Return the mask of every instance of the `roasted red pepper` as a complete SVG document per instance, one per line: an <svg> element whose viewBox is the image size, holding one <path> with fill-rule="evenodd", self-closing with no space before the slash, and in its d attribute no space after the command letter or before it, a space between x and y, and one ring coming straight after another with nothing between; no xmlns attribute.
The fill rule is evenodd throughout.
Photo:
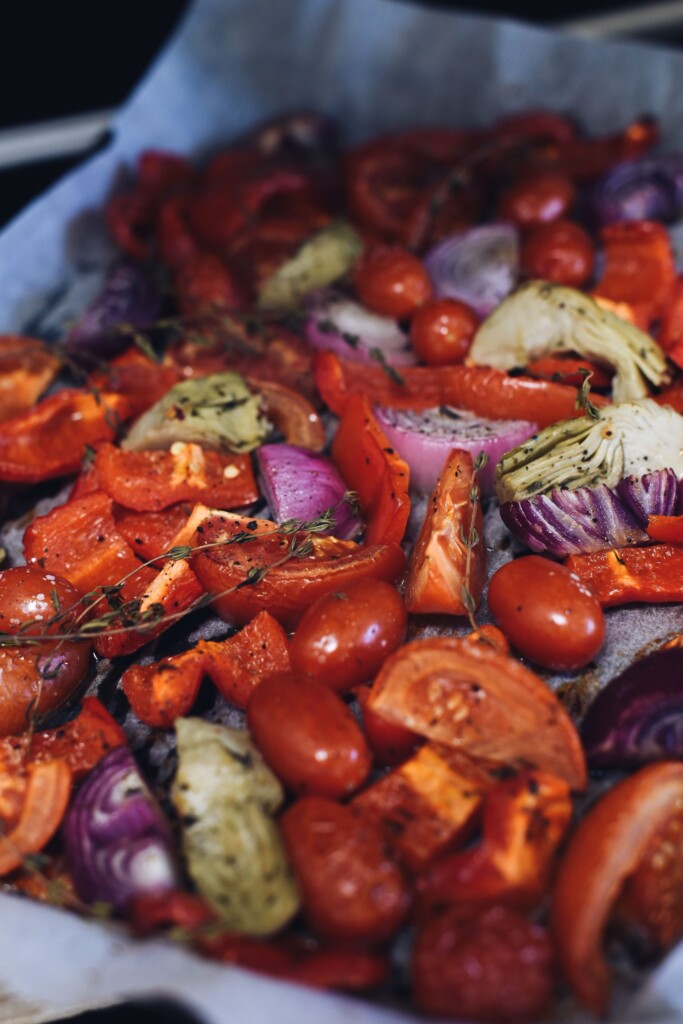
<svg viewBox="0 0 683 1024"><path fill-rule="evenodd" d="M42 340L16 335L1 335L0 340L0 422L7 420L22 414L29 410L47 388L57 374L60 364L58 356Z"/></svg>
<svg viewBox="0 0 683 1024"><path fill-rule="evenodd" d="M125 672L122 678L122 686L134 712L141 720L154 727L166 728L172 726L176 718L189 713L196 699L202 678L209 677L224 698L238 707L245 708L252 690L265 677L275 672L290 670L287 639L283 629L268 612L261 612L235 636L223 641L199 641L196 646L186 652L146 666L134 665Z"/></svg>
<svg viewBox="0 0 683 1024"><path fill-rule="evenodd" d="M63 759L72 770L74 781L79 781L93 769L110 750L127 743L126 733L97 698L90 696L83 699L81 709L77 716L63 725L53 729L34 733L28 742L29 748L28 753L30 762L37 763L58 758Z"/></svg>
<svg viewBox="0 0 683 1024"><path fill-rule="evenodd" d="M659 603L674 601L683 602L683 549L682 545L659 544L649 547L623 548L569 556L564 563L590 586L603 606L608 607L636 602Z"/></svg>
<svg viewBox="0 0 683 1024"><path fill-rule="evenodd" d="M650 515L648 519L647 532L650 537L658 541L668 543L678 543L683 544L683 515L673 516Z"/></svg>
<svg viewBox="0 0 683 1024"><path fill-rule="evenodd" d="M170 389L182 379L182 371L166 356L162 362L156 362L134 346L110 361L107 366L94 372L89 378L90 384L97 389L118 394L126 399L129 409L128 415L132 418L136 418L162 398Z"/></svg>
<svg viewBox="0 0 683 1024"><path fill-rule="evenodd" d="M368 544L402 542L410 513L409 482L409 467L390 445L373 414L369 402L364 396L354 395L347 401L332 447L332 457L349 489L356 492L367 523L365 537Z"/></svg>
<svg viewBox="0 0 683 1024"><path fill-rule="evenodd" d="M33 483L78 472L86 447L114 437L119 423L129 415L129 405L124 397L112 393L96 394L83 390L65 389L41 401L35 408L0 425L0 480L10 482Z"/></svg>
<svg viewBox="0 0 683 1024"><path fill-rule="evenodd" d="M321 396L330 409L339 415L343 412L350 395L358 394L365 395L371 403L396 408L420 410L445 405L468 410L482 416L511 419L527 419L543 427L564 419L584 414L576 406L576 389L565 385L518 376L510 376L491 367L461 365L401 368L402 384L393 382L381 368L346 362L330 352L317 352L314 361L316 384ZM609 403L602 396L594 395L591 400L599 407Z"/></svg>
<svg viewBox="0 0 683 1024"><path fill-rule="evenodd" d="M164 555L173 545L173 541L180 530L185 526L192 511L192 505L181 503L158 512L136 512L114 506L114 517L117 529L137 555L146 560L151 560Z"/></svg>
<svg viewBox="0 0 683 1024"><path fill-rule="evenodd" d="M666 305L658 338L659 343L669 357L678 367L683 368L683 276L677 278L672 288ZM664 395L659 395L660 399L664 401Z"/></svg>
<svg viewBox="0 0 683 1024"><path fill-rule="evenodd" d="M108 443L101 444L97 451L94 464L100 488L122 506L135 511L159 511L183 501L200 502L221 509L237 508L251 504L260 496L254 477L249 455L226 455L204 450L198 444L178 442L168 451L124 451Z"/></svg>
<svg viewBox="0 0 683 1024"><path fill-rule="evenodd" d="M606 226L602 231L605 264L602 275L595 289L596 295L618 303L627 303L648 322L660 318L667 307L675 279L675 265L668 234L663 225L652 221L626 221Z"/></svg>

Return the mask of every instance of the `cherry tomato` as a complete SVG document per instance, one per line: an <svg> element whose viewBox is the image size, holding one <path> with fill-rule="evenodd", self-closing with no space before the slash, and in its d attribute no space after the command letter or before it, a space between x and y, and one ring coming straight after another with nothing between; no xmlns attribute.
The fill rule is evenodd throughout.
<svg viewBox="0 0 683 1024"><path fill-rule="evenodd" d="M432 296L432 285L428 274L422 263L408 251L397 247L379 247L368 251L361 257L354 271L354 282L360 301L369 309L379 314L398 319L408 317Z"/></svg>
<svg viewBox="0 0 683 1024"><path fill-rule="evenodd" d="M522 266L530 276L544 279L566 286L578 288L585 284L592 275L595 263L593 244L587 232L575 222L565 219L560 219L536 227L523 244L521 256Z"/></svg>
<svg viewBox="0 0 683 1024"><path fill-rule="evenodd" d="M0 735L18 734L27 729L32 715L39 721L67 701L89 670L91 643L65 641L53 642L47 641L24 647L0 647ZM27 636L65 632L73 620L75 610L61 621L46 625L59 609L66 610L78 603L80 592L63 578L30 566L9 568L0 573L0 632L17 634L28 621L34 623L24 629Z"/></svg>
<svg viewBox="0 0 683 1024"><path fill-rule="evenodd" d="M383 581L367 580L350 584L341 591L325 595L317 600L306 612L294 635L290 653L292 665L295 671L314 677L333 690L344 692L374 677L386 657L401 645L406 636L407 614L403 600L393 587Z"/></svg>
<svg viewBox="0 0 683 1024"><path fill-rule="evenodd" d="M414 945L412 969L415 998L420 1010L435 1015L472 1021L533 1021L549 1010L553 1000L553 951L548 932L544 927L529 922L516 911L502 906L494 906L486 909L450 908L431 919L419 929Z"/></svg>
<svg viewBox="0 0 683 1024"><path fill-rule="evenodd" d="M389 938L403 922L409 907L409 895L405 880L400 870L387 854L377 826L350 807L316 797L304 797L287 810L280 820L284 842L300 887L305 915L313 930L322 937L339 940L377 942Z"/></svg>
<svg viewBox="0 0 683 1024"><path fill-rule="evenodd" d="M479 322L477 315L471 307L456 299L446 298L430 300L418 309L411 322L410 337L414 351L421 360L429 365L443 365L463 362L468 352Z"/></svg>
<svg viewBox="0 0 683 1024"><path fill-rule="evenodd" d="M605 635L605 623L603 611L594 593L579 577L564 566L537 555L530 555L511 561L500 568L491 579L488 600L493 616L514 647L524 656L546 668L560 671L575 670L584 666L596 656L602 647Z"/></svg>
<svg viewBox="0 0 683 1024"><path fill-rule="evenodd" d="M333 798L346 796L356 790L367 778L371 765L371 756L365 739L351 712L337 694L316 680L285 672L279 672L262 681L253 692L247 708L248 727L265 759L284 784L295 793L312 793Z"/></svg>
<svg viewBox="0 0 683 1024"><path fill-rule="evenodd" d="M507 189L500 198L498 213L501 218L515 223L524 228L530 228L545 223L557 220L566 216L575 198L575 189L570 179L559 173L546 172L535 174L522 178Z"/></svg>

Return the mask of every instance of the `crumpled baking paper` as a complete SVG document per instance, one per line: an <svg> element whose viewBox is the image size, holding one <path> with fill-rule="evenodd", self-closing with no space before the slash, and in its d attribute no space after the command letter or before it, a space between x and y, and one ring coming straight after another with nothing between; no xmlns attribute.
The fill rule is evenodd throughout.
<svg viewBox="0 0 683 1024"><path fill-rule="evenodd" d="M501 114L538 105L576 113L591 132L611 132L645 111L659 116L668 149L683 148L683 54L638 44L596 42L487 17L425 9L392 0L197 0L176 34L114 122L112 143L30 206L0 236L0 331L38 330L49 337L84 305L113 253L97 213L114 183L144 147L159 147L203 155L262 119L291 109L314 108L340 116L350 140L414 124L485 125ZM301 988L205 961L182 948L159 940L136 942L114 925L85 921L7 894L0 894L0 1023L34 1024L134 997L176 997L209 1024L301 1024L398 1024L412 1019L400 1010ZM617 996L612 1019L633 1024L683 1024L683 946L674 951L634 998L622 986ZM680 607L638 610L638 631L628 608L610 616L609 673L631 660L640 645L683 626ZM580 1024L588 1020L568 1000L555 1019Z"/></svg>

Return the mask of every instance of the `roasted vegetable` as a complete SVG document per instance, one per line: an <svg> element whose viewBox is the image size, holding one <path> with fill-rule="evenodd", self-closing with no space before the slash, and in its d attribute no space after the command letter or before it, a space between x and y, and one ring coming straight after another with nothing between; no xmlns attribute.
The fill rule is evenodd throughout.
<svg viewBox="0 0 683 1024"><path fill-rule="evenodd" d="M529 282L501 303L481 325L471 346L469 361L505 370L526 366L532 361L552 352L573 352L614 368L613 395L617 403L645 397L649 394L648 383L658 387L668 380L666 361L663 351L651 337L603 308L590 298L577 290L537 280Z"/></svg>
<svg viewBox="0 0 683 1024"><path fill-rule="evenodd" d="M246 732L191 718L180 718L175 722L179 763L172 792L172 798L184 827L182 842L189 872L201 893L219 913L224 924L235 931L255 935L270 935L284 926L297 911L299 902L296 888L273 816L283 800L283 792L279 782L267 766Z"/></svg>
<svg viewBox="0 0 683 1024"><path fill-rule="evenodd" d="M252 393L241 376L230 371L178 383L159 401L136 421L121 445L124 450L167 449L177 441L199 443L205 447L232 452L248 452L257 447L266 437L270 428L268 422L259 411L259 396Z"/></svg>

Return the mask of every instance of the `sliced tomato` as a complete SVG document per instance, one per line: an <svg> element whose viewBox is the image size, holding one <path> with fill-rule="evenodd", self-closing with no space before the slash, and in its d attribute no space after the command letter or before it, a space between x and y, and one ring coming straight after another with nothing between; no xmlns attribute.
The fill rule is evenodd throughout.
<svg viewBox="0 0 683 1024"><path fill-rule="evenodd" d="M0 340L0 423L26 412L33 406L55 377L60 367L60 359L42 340L16 335L1 335Z"/></svg>
<svg viewBox="0 0 683 1024"><path fill-rule="evenodd" d="M260 393L263 407L268 418L283 436L286 443L305 448L314 451L322 451L326 444L326 437L323 423L313 406L302 394L289 387L251 374L247 374L247 381L252 389Z"/></svg>
<svg viewBox="0 0 683 1024"><path fill-rule="evenodd" d="M193 557L192 563L199 579L208 592L213 595L212 605L218 614L228 622L244 624L263 610L267 610L287 629L294 628L310 605L323 594L340 591L356 580L371 578L393 583L400 577L405 568L405 556L397 543L377 544L363 547L319 541L318 550L302 557L289 558L290 540L279 535L255 537L252 541L241 543L225 543L236 533L244 530L226 527L226 520L215 517L202 524L202 540L204 544L217 543L216 547L200 552Z"/></svg>
<svg viewBox="0 0 683 1024"><path fill-rule="evenodd" d="M597 1015L604 1016L608 1009L611 985L611 970L603 953L603 937L611 914L626 880L637 872L644 858L652 856L651 841L669 820L676 819L680 824L683 799L683 765L675 762L661 762L646 767L617 784L590 809L572 836L558 870L552 904L552 928L561 965L568 981L582 1005ZM679 846L675 855L676 870L680 872L682 857Z"/></svg>
<svg viewBox="0 0 683 1024"><path fill-rule="evenodd" d="M445 405L468 410L482 416L510 419L525 419L538 423L540 427L583 414L576 407L576 389L566 385L519 376L510 376L491 367L458 365L435 367L401 367L402 384L393 382L381 368L345 362L331 352L317 352L314 359L316 384L321 396L330 409L338 415L342 413L351 395L365 395L371 403L397 408L420 410ZM608 404L606 399L597 395L592 400L599 406Z"/></svg>
<svg viewBox="0 0 683 1024"><path fill-rule="evenodd" d="M365 536L367 544L386 543L400 543L404 536L410 513L409 480L409 467L391 446L373 414L368 400L363 395L352 395L346 404L332 447L332 457L348 487L357 493L359 502L367 523Z"/></svg>
<svg viewBox="0 0 683 1024"><path fill-rule="evenodd" d="M129 415L129 407L126 399L114 393L94 394L84 390L64 389L44 399L31 410L0 425L0 480L10 482L33 483L78 472L86 447L114 437L119 423Z"/></svg>
<svg viewBox="0 0 683 1024"><path fill-rule="evenodd" d="M17 823L6 836L0 837L0 876L5 875L22 865L25 857L40 852L58 830L66 811L72 788L72 771L64 760L56 759L41 764L31 765L28 770L28 779L24 802Z"/></svg>
<svg viewBox="0 0 683 1024"><path fill-rule="evenodd" d="M427 512L409 561L405 600L409 612L465 615L473 613L479 605L485 581L485 553L481 504L473 461L469 452L454 450L449 455L427 507Z"/></svg>
<svg viewBox="0 0 683 1024"><path fill-rule="evenodd" d="M501 653L489 645L455 637L414 640L390 656L374 682L369 701L370 707L384 717L469 755L513 768L530 767L556 775L568 782L573 790L582 790L586 784L585 758L577 731L556 696L542 680L516 660Z"/></svg>
<svg viewBox="0 0 683 1024"><path fill-rule="evenodd" d="M137 511L159 511L180 502L202 502L220 509L238 508L252 503L260 496L248 455L231 455L203 450L199 444L176 442L169 451L124 451L109 443L99 445L94 462L94 466L100 488L122 506Z"/></svg>

